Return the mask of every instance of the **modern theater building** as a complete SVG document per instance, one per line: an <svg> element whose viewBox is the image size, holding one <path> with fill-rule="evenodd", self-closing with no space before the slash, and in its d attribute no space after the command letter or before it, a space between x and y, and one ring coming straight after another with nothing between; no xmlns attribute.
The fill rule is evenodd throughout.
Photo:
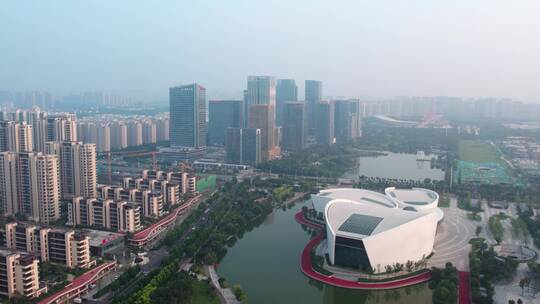
<svg viewBox="0 0 540 304"><path fill-rule="evenodd" d="M330 263L337 266L360 269L366 269L370 267L377 272L384 272L385 266L397 263L404 264L408 261L418 262L432 253L438 223L443 220L443 212L437 207L439 197L437 193L433 191L419 188L405 189L387 188L384 194L362 189L340 188L320 191L317 195L312 195L313 206L318 213L324 214L327 236L327 249Z"/></svg>

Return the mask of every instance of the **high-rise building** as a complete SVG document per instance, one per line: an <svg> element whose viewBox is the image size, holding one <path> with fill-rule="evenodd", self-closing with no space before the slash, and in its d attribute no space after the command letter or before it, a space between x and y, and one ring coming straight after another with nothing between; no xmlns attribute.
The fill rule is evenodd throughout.
<svg viewBox="0 0 540 304"><path fill-rule="evenodd" d="M275 143L275 134L274 111L274 106L271 104L258 104L250 106L250 121L249 125L250 129L260 129L261 133L261 157L262 161L271 160L279 155L279 147Z"/></svg>
<svg viewBox="0 0 540 304"><path fill-rule="evenodd" d="M306 103L311 104L317 103L321 101L322 101L322 83L321 81L313 80L306 80L305 83L305 99Z"/></svg>
<svg viewBox="0 0 540 304"><path fill-rule="evenodd" d="M318 143L323 144L329 145L334 143L335 139L334 130L334 104L330 102L325 101L313 104L313 119L317 122L314 126L313 131L315 138Z"/></svg>
<svg viewBox="0 0 540 304"><path fill-rule="evenodd" d="M289 102L284 104L283 116L284 120L283 128L283 138L282 143L283 149L291 151L297 151L305 148L306 138L306 117L305 106L303 102Z"/></svg>
<svg viewBox="0 0 540 304"><path fill-rule="evenodd" d="M7 215L13 215L19 213L27 217L31 220L46 223L50 223L59 219L60 215L59 203L60 201L60 184L59 161L57 155L45 155L40 152L26 153L0 152L0 178L3 182L0 185L0 205Z"/></svg>
<svg viewBox="0 0 540 304"><path fill-rule="evenodd" d="M19 295L28 298L34 298L40 296L41 292L46 290L41 290L39 286L39 262L38 258L31 254L14 252L14 251L4 249L0 249L0 278L0 294L9 298Z"/></svg>
<svg viewBox="0 0 540 304"><path fill-rule="evenodd" d="M48 142L46 148L46 153L57 155L60 161L60 169L62 196L65 199L70 199L77 196L82 196L88 198L96 197L97 193L96 154L96 148L95 144L87 144L80 142Z"/></svg>
<svg viewBox="0 0 540 304"><path fill-rule="evenodd" d="M58 113L60 114L49 115L47 118L47 141L77 141L77 130L76 115L68 113Z"/></svg>
<svg viewBox="0 0 540 304"><path fill-rule="evenodd" d="M314 131L318 122L315 120L316 115L315 110L317 104L322 101L322 82L315 80L305 80L305 99L307 112L308 122L308 130L310 135L314 135Z"/></svg>
<svg viewBox="0 0 540 304"><path fill-rule="evenodd" d="M0 121L0 151L27 152L33 152L33 134L32 125L28 125L26 122L6 121Z"/></svg>
<svg viewBox="0 0 540 304"><path fill-rule="evenodd" d="M276 97L276 82L274 77L270 76L248 76L247 86L246 99L244 118L249 124L251 111L250 112L250 108L254 105L263 104L267 104L271 105L275 107ZM275 121L275 113L273 113L273 118Z"/></svg>
<svg viewBox="0 0 540 304"><path fill-rule="evenodd" d="M260 129L227 128L226 153L226 158L227 162L232 163L251 165L256 165L261 162L261 133Z"/></svg>
<svg viewBox="0 0 540 304"><path fill-rule="evenodd" d="M35 107L28 114L28 123L32 125L33 133L33 150L40 152L45 150L45 144L47 140L47 113L40 110L39 108Z"/></svg>
<svg viewBox="0 0 540 304"><path fill-rule="evenodd" d="M115 122L110 125L111 147L113 149L123 149L127 147L128 145L128 131L126 124L122 122Z"/></svg>
<svg viewBox="0 0 540 304"><path fill-rule="evenodd" d="M209 117L208 140L208 144L212 146L224 146L226 141L226 136L227 128L231 127L234 128L241 128L243 125L242 104L242 100L211 100L209 103Z"/></svg>
<svg viewBox="0 0 540 304"><path fill-rule="evenodd" d="M335 134L336 142L344 142L352 140L361 137L361 105L359 100L338 100L334 102L335 106L335 116L334 120L335 124Z"/></svg>
<svg viewBox="0 0 540 304"><path fill-rule="evenodd" d="M298 97L297 86L294 79L278 79L276 87L276 125L283 126L283 112L285 103L298 101Z"/></svg>
<svg viewBox="0 0 540 304"><path fill-rule="evenodd" d="M151 120L146 120L142 122L143 144L152 144L157 142L157 128L155 123Z"/></svg>
<svg viewBox="0 0 540 304"><path fill-rule="evenodd" d="M169 94L170 114L170 124L169 128L170 136L170 144L174 147L183 147L198 148L206 146L207 125L206 124L206 89L198 84L178 86L170 88Z"/></svg>
<svg viewBox="0 0 540 304"><path fill-rule="evenodd" d="M160 141L168 141L169 139L169 119L167 118L161 118L163 119L159 119L156 124L157 128L157 140Z"/></svg>
<svg viewBox="0 0 540 304"><path fill-rule="evenodd" d="M13 215L17 213L19 209L18 202L19 195L17 186L18 180L17 158L17 154L12 152L1 152L0 157L0 214Z"/></svg>
<svg viewBox="0 0 540 304"><path fill-rule="evenodd" d="M96 125L97 129L97 137L96 148L98 152L109 152L111 148L111 142L110 127L108 123L99 123Z"/></svg>
<svg viewBox="0 0 540 304"><path fill-rule="evenodd" d="M127 143L130 147L142 145L143 141L142 136L142 124L138 121L129 121L127 127Z"/></svg>

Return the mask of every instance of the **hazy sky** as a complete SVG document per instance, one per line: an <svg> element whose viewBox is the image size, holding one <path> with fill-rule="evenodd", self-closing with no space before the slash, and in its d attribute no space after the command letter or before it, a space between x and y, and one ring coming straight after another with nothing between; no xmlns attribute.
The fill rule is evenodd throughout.
<svg viewBox="0 0 540 304"><path fill-rule="evenodd" d="M95 90L120 92L165 99L171 85L198 82L207 88L210 98L240 97L247 75L272 75L278 78L295 78L302 91L304 79L318 79L324 81L324 95L342 95L372 98L402 95L433 95L509 97L531 102L540 102L540 1L485 1L463 0L388 1L248 0L215 0L137 1L133 0L51 1L1 0L0 8L0 90L49 90L55 93L64 93Z"/></svg>

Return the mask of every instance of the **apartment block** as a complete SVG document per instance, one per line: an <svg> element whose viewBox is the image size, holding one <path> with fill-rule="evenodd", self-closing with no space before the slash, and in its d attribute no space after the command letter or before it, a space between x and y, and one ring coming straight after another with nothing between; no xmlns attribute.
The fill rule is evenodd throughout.
<svg viewBox="0 0 540 304"><path fill-rule="evenodd" d="M25 251L39 255L41 261L48 261L55 263L62 264L69 268L88 268L90 261L89 240L86 235L70 230L55 228L49 228L13 222L5 224L5 246L11 249Z"/></svg>
<svg viewBox="0 0 540 304"><path fill-rule="evenodd" d="M35 298L46 292L46 288L41 289L39 285L39 276L38 259L33 254L21 253L6 249L0 249L0 294L10 298L18 295L28 298Z"/></svg>

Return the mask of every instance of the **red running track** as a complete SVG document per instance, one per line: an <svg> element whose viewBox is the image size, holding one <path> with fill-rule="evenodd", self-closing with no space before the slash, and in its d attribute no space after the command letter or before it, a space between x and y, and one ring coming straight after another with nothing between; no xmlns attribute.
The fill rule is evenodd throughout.
<svg viewBox="0 0 540 304"><path fill-rule="evenodd" d="M318 233L316 237L310 240L303 250L301 258L301 271L307 276L313 279L333 286L351 289L376 290L393 289L418 284L431 280L431 272L425 272L414 276L392 281L380 282L363 282L351 281L335 277L324 275L313 270L311 259L311 252L323 238L322 233L323 226L308 221L304 218L302 210L295 215L295 220L300 223L309 226L318 230Z"/></svg>
<svg viewBox="0 0 540 304"><path fill-rule="evenodd" d="M458 276L459 274L459 304L469 304L473 301L471 301L470 286L470 281L469 272L467 272L459 271Z"/></svg>

